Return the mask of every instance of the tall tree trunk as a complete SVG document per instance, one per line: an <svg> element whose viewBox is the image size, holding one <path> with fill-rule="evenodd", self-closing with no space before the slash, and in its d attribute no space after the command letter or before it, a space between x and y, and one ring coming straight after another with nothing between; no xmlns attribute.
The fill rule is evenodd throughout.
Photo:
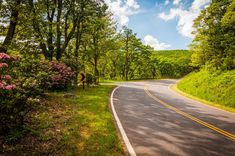
<svg viewBox="0 0 235 156"><path fill-rule="evenodd" d="M81 31L82 27L82 21L81 24L78 24L76 34L75 33L76 37L76 40L74 52L75 57L75 61L77 68L79 63L78 59L79 55L79 50L81 43L82 33L82 29ZM79 81L78 80L78 71L79 73L78 69L79 70L78 68L75 72L75 82Z"/></svg>
<svg viewBox="0 0 235 156"><path fill-rule="evenodd" d="M53 45L53 33L49 32L48 36L49 36L47 41L48 45L49 52L48 50L49 54L49 58L51 62L53 59L54 46ZM49 31L52 30L51 28Z"/></svg>
<svg viewBox="0 0 235 156"><path fill-rule="evenodd" d="M84 1L81 1L81 12L79 16L80 16L79 21L78 19L77 28L76 26L77 30L75 35L76 37L76 42L75 49L74 51L76 64L78 64L78 54L81 42L82 34L83 25L83 21L84 5Z"/></svg>
<svg viewBox="0 0 235 156"><path fill-rule="evenodd" d="M14 5L11 11L10 24L8 29L7 34L1 47L0 48L0 52L2 52L6 53L11 43L14 36L17 23L18 19L19 12L18 8L19 10L19 6L21 2L21 0L16 0L15 5L15 7Z"/></svg>
<svg viewBox="0 0 235 156"><path fill-rule="evenodd" d="M75 47L74 51L75 59L76 66L78 67L79 62L78 60L79 54L79 50L81 43L82 36L83 30L83 19L84 15L83 17L84 9L84 1L81 1L81 10L80 17L81 17L78 21L76 33L75 35L76 39ZM77 68L75 72L75 82L79 81L78 80L78 77L79 69Z"/></svg>
<svg viewBox="0 0 235 156"><path fill-rule="evenodd" d="M58 0L57 15L57 20L56 31L57 35L56 46L56 59L59 61L60 60L62 55L61 54L61 35L60 26L60 22L62 10L62 0Z"/></svg>
<svg viewBox="0 0 235 156"><path fill-rule="evenodd" d="M97 66L98 66L98 57L99 56L95 55L94 60L94 83L96 84L99 82L97 80L99 76L98 77L99 74Z"/></svg>
<svg viewBox="0 0 235 156"><path fill-rule="evenodd" d="M54 48L53 43L53 21L55 13L55 7L52 8L51 15L50 12L49 1L47 1L47 18L49 22L49 27L48 25L49 29L47 41L49 52L49 56L51 62L53 59ZM57 2L56 0L53 1L54 3L55 6Z"/></svg>
<svg viewBox="0 0 235 156"><path fill-rule="evenodd" d="M125 80L128 81L128 79L129 65L128 63L129 59L128 61L129 57L128 58L129 47L128 43L129 41L129 37L127 33L126 40L126 50L125 63Z"/></svg>

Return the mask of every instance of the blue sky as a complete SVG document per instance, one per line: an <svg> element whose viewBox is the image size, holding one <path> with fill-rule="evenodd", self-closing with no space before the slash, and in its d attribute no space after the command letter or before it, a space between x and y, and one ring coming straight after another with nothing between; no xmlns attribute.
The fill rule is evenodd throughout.
<svg viewBox="0 0 235 156"><path fill-rule="evenodd" d="M147 44L153 47L157 50L170 49L187 49L192 40L194 36L191 34L193 21L199 14L201 10L208 6L211 0L105 0L108 5L113 13L114 14L114 18L120 26L126 25L134 31L144 44Z"/></svg>

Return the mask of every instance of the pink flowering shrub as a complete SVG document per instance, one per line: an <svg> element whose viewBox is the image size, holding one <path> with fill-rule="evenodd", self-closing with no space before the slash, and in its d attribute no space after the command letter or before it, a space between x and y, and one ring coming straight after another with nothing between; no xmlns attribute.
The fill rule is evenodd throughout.
<svg viewBox="0 0 235 156"><path fill-rule="evenodd" d="M11 59L13 58L8 55L4 53L0 53L0 91L7 90L12 90L16 88L16 85L12 83L11 84L11 79L12 79L10 75L6 74L9 70L6 68L10 66L6 63L9 62L9 63L13 60Z"/></svg>
<svg viewBox="0 0 235 156"><path fill-rule="evenodd" d="M31 108L29 100L30 99L34 98L35 88L29 87L29 85L25 85L25 84L29 79L22 76L22 75L19 69L20 68L18 59L13 57L12 57L4 53L0 53L0 126L0 133L2 133L7 134L10 130L21 127L23 126L24 116L28 113Z"/></svg>
<svg viewBox="0 0 235 156"><path fill-rule="evenodd" d="M8 59L12 58L10 56L5 53L0 53L0 60Z"/></svg>
<svg viewBox="0 0 235 156"><path fill-rule="evenodd" d="M42 90L62 90L68 88L72 84L74 77L74 73L72 69L62 62L54 61L48 62L50 61L42 61L34 59L25 58L24 57L22 61L25 63L21 63L21 66L19 70L21 70L22 76L20 77L24 77L28 78L24 81L26 81L30 79L33 81L27 84L27 86L35 86L35 89Z"/></svg>
<svg viewBox="0 0 235 156"><path fill-rule="evenodd" d="M29 111L33 109L33 104L43 93L45 89L56 90L66 89L73 83L74 73L72 69L63 63L54 61L51 62L47 61L42 61L36 58L32 58L28 55L21 58L16 58L8 55L4 53L0 53L0 126L0 133L7 134L11 130L17 128L22 128L24 122L24 118Z"/></svg>
<svg viewBox="0 0 235 156"><path fill-rule="evenodd" d="M48 89L64 89L68 88L71 84L74 77L74 73L71 68L66 65L63 63L55 61L53 61L49 63L49 68L47 69L49 74Z"/></svg>
<svg viewBox="0 0 235 156"><path fill-rule="evenodd" d="M14 83L11 74L10 76L11 70L11 66L12 64L15 60L10 56L4 53L0 53L0 103L0 123L1 127L0 128L0 132L4 131L2 130L8 128L5 128L12 124L10 117L15 119L13 116L14 109L17 110L17 108L14 108L14 100L16 100L14 97L16 88L16 84Z"/></svg>

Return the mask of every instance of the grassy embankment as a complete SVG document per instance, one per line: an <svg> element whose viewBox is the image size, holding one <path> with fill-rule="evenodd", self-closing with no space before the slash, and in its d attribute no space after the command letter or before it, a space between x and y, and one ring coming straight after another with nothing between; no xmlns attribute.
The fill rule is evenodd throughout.
<svg viewBox="0 0 235 156"><path fill-rule="evenodd" d="M196 73L192 73L188 75L179 82L177 86L178 89L190 95L192 95L191 97L198 99L203 102L216 107L233 112L235 112L235 70L223 72L215 71L217 72L210 72L206 70L200 70L202 71Z"/></svg>
<svg viewBox="0 0 235 156"><path fill-rule="evenodd" d="M79 97L67 98L62 97L66 92L49 93L46 99L42 100L40 104L36 107L34 112L30 114L30 118L26 127L28 131L20 140L15 143L10 145L4 144L4 150L3 154L24 155L22 154L33 155L125 155L122 145L117 133L112 115L109 108L109 95L114 86L104 85L106 86L100 86L93 88L86 88L86 90L77 89L70 91Z"/></svg>

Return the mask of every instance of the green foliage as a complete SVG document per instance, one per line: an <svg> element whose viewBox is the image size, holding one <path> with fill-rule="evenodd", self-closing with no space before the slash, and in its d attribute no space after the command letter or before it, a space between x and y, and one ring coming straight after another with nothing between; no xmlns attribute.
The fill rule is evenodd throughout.
<svg viewBox="0 0 235 156"><path fill-rule="evenodd" d="M24 86L33 87L34 87L34 92L32 91L32 95L35 91L35 95L40 94L42 93L44 89L52 89L61 90L66 89L70 86L72 85L74 74L73 70L65 64L61 62L54 61L40 60L39 59L26 56L24 56L21 60L21 61L18 68L19 72L20 79L24 82Z"/></svg>
<svg viewBox="0 0 235 156"><path fill-rule="evenodd" d="M63 63L55 61L54 61L49 62L49 63L47 67L49 68L45 69L46 72L49 73L48 77L48 81L44 82L44 87L46 87L48 89L57 90L61 90L66 89L70 86L71 86L74 75L74 73L71 69L71 68L67 66ZM49 86L45 86L46 83Z"/></svg>
<svg viewBox="0 0 235 156"><path fill-rule="evenodd" d="M193 69L190 64L191 60L190 61L191 53L187 50L167 50L163 51L158 51L156 52L154 57L156 58L157 62L156 61L156 66L159 77L169 78L179 78L184 76L192 71L193 71Z"/></svg>
<svg viewBox="0 0 235 156"><path fill-rule="evenodd" d="M201 67L207 64L211 64L218 69L226 70L227 69L235 69L235 40L234 21L235 14L234 10L235 2L232 0L223 0L221 1L212 1L209 7L202 11L199 17L195 21L194 26L196 30L196 35L191 46L191 51L193 52L192 59L192 64L197 67Z"/></svg>
<svg viewBox="0 0 235 156"><path fill-rule="evenodd" d="M201 71L197 73L193 73L186 77L180 82L178 86L181 90L185 92L206 100L226 106L235 108L235 97L234 99L235 91L235 70L235 33L234 29L235 15L234 8L235 10L235 1L231 0L224 0L220 1L212 1L209 7L202 11L198 18L195 21L194 26L196 30L195 33L196 35L191 46L190 51L192 51L192 64L194 67L201 68Z"/></svg>
<svg viewBox="0 0 235 156"><path fill-rule="evenodd" d="M67 89L71 85L73 78L74 73L71 69L64 64L59 62L55 62L41 61L33 57L25 56L22 58L15 59L1 52L0 57L0 102L0 122L1 126L0 129L0 133L7 133L21 128L24 124L24 117L30 112L33 107L39 100L40 95L44 92L44 89Z"/></svg>
<svg viewBox="0 0 235 156"><path fill-rule="evenodd" d="M8 136L7 135L7 139L6 142L9 143L13 143L20 139L23 135L24 131L16 129L11 129Z"/></svg>
<svg viewBox="0 0 235 156"><path fill-rule="evenodd" d="M142 45L141 41L136 40L134 45L129 45L128 60L128 79L139 79L162 78L178 78L183 76L189 73L195 69L190 65L191 59L190 61L191 53L186 50L175 50L155 51L151 48L147 46ZM116 80L124 79L126 67L125 66L125 51L120 51L118 52L109 54L110 60L105 59L104 69L101 68L103 78L109 79ZM107 54L106 57L107 59Z"/></svg>
<svg viewBox="0 0 235 156"><path fill-rule="evenodd" d="M37 102L37 98L38 92L35 91L34 83L34 79L31 78L27 79L23 77L19 77L19 71L18 69L20 61L16 61L16 59L12 59L14 63L10 63L12 57L9 56L5 54L1 53L0 56L0 62L1 66L3 60L5 64L8 63L9 65L8 64L9 69L4 69L0 67L0 102L1 100L0 107L0 134L4 134L3 133L7 134L10 132L14 132L14 130L19 129L23 126L24 120L25 115L30 111L32 107L31 106ZM13 136L14 137L10 140L14 140L14 138L18 138ZM15 65L18 64L18 66ZM9 75L4 75L7 74Z"/></svg>
<svg viewBox="0 0 235 156"><path fill-rule="evenodd" d="M95 79L93 75L88 73L86 75L86 80L85 80L87 85L89 86L95 83L94 79L95 81Z"/></svg>
<svg viewBox="0 0 235 156"><path fill-rule="evenodd" d="M28 55L24 55L24 56L20 58L20 60L18 64L17 71L18 78L22 83L22 87L27 88L31 94L32 95L39 95L43 93L43 89L44 89L49 85L45 82L48 82L49 73L44 69L47 69L49 65L49 62L47 61L41 61L38 59L34 57Z"/></svg>
<svg viewBox="0 0 235 156"><path fill-rule="evenodd" d="M220 104L226 106L230 107L235 108L235 70L227 71L221 72L223 71L219 71L214 68L210 66L206 69L204 69L199 72L190 74L180 81L178 85L178 88L183 91L190 94L205 100ZM207 69L210 68L210 70Z"/></svg>

